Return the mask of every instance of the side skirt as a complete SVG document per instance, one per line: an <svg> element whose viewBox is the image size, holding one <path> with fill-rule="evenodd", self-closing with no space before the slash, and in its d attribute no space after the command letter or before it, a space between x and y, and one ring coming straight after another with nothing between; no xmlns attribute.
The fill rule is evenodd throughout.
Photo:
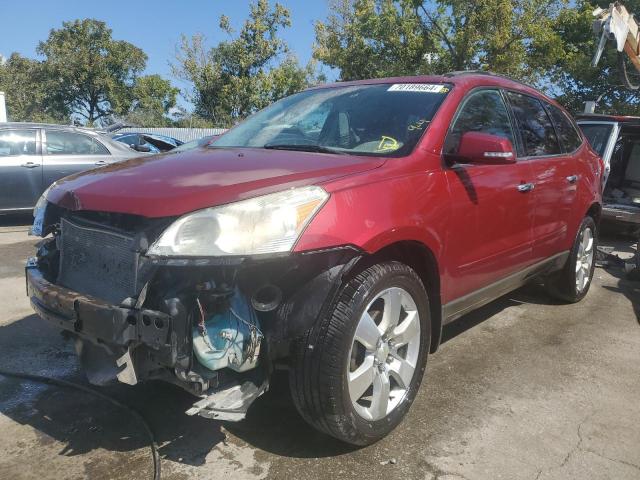
<svg viewBox="0 0 640 480"><path fill-rule="evenodd" d="M503 295L520 287L533 278L553 272L562 269L566 262L569 256L569 250L555 255L543 261L530 266L520 271L510 275L496 282L443 305L442 310L443 325L450 323L467 313L489 303Z"/></svg>

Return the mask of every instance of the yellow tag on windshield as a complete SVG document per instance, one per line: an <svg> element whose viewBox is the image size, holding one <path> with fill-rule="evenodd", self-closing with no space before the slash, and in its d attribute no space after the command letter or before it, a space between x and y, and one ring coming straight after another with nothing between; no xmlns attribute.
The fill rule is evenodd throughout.
<svg viewBox="0 0 640 480"><path fill-rule="evenodd" d="M391 137L387 136L382 136L377 148L375 152L381 152L397 150L400 146L399 142L395 139Z"/></svg>

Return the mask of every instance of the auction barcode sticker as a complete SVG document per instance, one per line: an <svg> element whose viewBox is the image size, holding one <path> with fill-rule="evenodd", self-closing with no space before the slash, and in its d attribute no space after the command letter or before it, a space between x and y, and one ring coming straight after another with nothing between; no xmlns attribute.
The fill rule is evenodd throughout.
<svg viewBox="0 0 640 480"><path fill-rule="evenodd" d="M449 91L448 87L444 85L436 84L412 83L407 83L403 84L394 84L389 87L387 91L412 92L435 93L445 93Z"/></svg>

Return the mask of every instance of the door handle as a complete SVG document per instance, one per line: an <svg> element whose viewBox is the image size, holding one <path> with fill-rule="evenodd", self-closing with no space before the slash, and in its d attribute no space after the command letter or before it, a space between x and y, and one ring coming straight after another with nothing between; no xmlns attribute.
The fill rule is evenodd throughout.
<svg viewBox="0 0 640 480"><path fill-rule="evenodd" d="M107 164L107 162L103 160L102 160L95 162L95 165L99 166L103 166Z"/></svg>
<svg viewBox="0 0 640 480"><path fill-rule="evenodd" d="M21 165L21 167L32 169L30 168L36 168L40 166L39 164L32 162L28 162Z"/></svg>
<svg viewBox="0 0 640 480"><path fill-rule="evenodd" d="M578 178L578 176L574 174L575 175L567 176L566 179L570 184L573 184L577 182Z"/></svg>
<svg viewBox="0 0 640 480"><path fill-rule="evenodd" d="M535 187L536 186L532 183L523 183L517 186L518 191L519 191L524 193L532 191Z"/></svg>

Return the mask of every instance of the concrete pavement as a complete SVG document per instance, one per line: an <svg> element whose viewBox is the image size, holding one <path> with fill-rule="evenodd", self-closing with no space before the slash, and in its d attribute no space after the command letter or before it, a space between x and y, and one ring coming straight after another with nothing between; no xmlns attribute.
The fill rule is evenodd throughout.
<svg viewBox="0 0 640 480"><path fill-rule="evenodd" d="M232 425L183 415L193 399L179 388L159 383L102 389L142 413L158 437L164 479L390 479L630 479L640 479L640 284L623 280L621 271L597 269L590 294L578 305L556 305L537 285L526 287L462 319L447 329L442 349L430 358L420 394L404 423L385 440L364 449L351 448L314 431L299 418L287 394L286 375L278 379L272 390L254 405L246 421ZM0 479L119 478L151 478L151 459L143 430L127 412L78 392L0 378ZM0 363L3 368L37 373L82 382L71 344L33 315L24 294L23 263L37 240L26 236L25 220L17 219L0 226L0 305Z"/></svg>

